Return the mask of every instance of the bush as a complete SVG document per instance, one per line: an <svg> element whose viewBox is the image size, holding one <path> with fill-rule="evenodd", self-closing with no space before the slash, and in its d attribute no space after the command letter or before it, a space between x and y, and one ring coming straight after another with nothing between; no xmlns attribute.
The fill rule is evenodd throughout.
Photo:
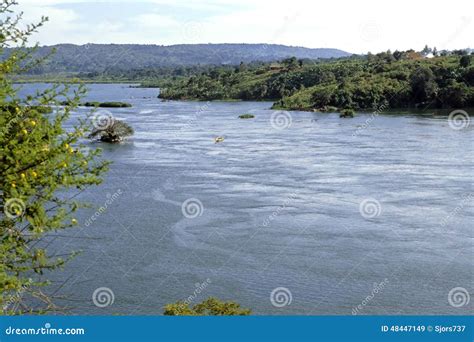
<svg viewBox="0 0 474 342"><path fill-rule="evenodd" d="M338 108L333 106L325 106L321 108L320 107L319 111L324 112L337 112L338 110Z"/></svg>
<svg viewBox="0 0 474 342"><path fill-rule="evenodd" d="M352 109L348 108L346 109L342 109L340 113L340 117L343 118L350 118L354 117L355 111Z"/></svg>
<svg viewBox="0 0 474 342"><path fill-rule="evenodd" d="M187 303L181 301L171 304L166 305L164 309L164 315L175 316L242 316L249 315L252 311L249 309L240 308L240 304L231 301L227 302L211 297L191 308Z"/></svg>

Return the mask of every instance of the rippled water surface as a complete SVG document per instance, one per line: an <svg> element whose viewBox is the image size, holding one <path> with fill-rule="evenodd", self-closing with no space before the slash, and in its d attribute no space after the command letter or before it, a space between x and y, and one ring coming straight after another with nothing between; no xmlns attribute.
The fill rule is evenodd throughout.
<svg viewBox="0 0 474 342"><path fill-rule="evenodd" d="M91 188L80 197L94 204L96 208L83 210L78 217L81 227L53 240L51 247L59 254L72 250L83 250L82 254L67 265L64 271L53 275L58 295L67 295L65 302L74 314L161 314L164 304L190 298L195 302L211 296L237 301L257 314L353 314L353 308L361 304L360 314L467 314L473 309L472 302L458 309L448 304L448 293L453 287L473 288L473 125L460 131L450 128L446 117L433 116L358 114L354 119L340 119L338 115L303 112L277 113L279 120L272 120L271 102L163 102L156 98L158 89L131 88L127 85L91 85L87 100L131 102L132 108L110 109L114 116L127 122L136 130L133 138L121 145L90 144L104 148L104 157L114 162L101 187ZM92 293L99 287L111 288L115 302L104 308L97 308L92 301ZM277 287L286 287L286 307L273 306L269 295ZM88 228L84 222L112 197L112 203ZM241 113L254 113L255 119L237 119ZM182 203L192 198L187 213L183 216ZM24 93L45 85L24 85ZM82 107L73 117L83 116L88 110ZM214 143L215 136L224 136L224 143Z"/></svg>

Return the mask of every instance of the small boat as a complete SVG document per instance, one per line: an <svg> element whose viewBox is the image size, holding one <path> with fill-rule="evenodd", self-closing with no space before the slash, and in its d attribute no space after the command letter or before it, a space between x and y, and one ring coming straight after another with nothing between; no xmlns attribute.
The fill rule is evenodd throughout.
<svg viewBox="0 0 474 342"><path fill-rule="evenodd" d="M214 137L214 141L215 143L219 143L224 141L224 137L223 136L219 136L215 138Z"/></svg>

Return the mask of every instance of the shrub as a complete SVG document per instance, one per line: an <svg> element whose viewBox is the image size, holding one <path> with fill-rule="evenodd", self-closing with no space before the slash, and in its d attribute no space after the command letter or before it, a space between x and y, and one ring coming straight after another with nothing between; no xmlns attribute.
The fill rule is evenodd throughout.
<svg viewBox="0 0 474 342"><path fill-rule="evenodd" d="M164 315L177 316L242 316L249 315L252 311L249 309L240 308L240 304L231 301L225 302L215 298L211 297L191 308L187 303L181 301L171 304L166 305L164 309Z"/></svg>
<svg viewBox="0 0 474 342"><path fill-rule="evenodd" d="M352 118L354 116L355 112L353 109L347 108L346 109L342 109L340 113L340 117L343 118Z"/></svg>

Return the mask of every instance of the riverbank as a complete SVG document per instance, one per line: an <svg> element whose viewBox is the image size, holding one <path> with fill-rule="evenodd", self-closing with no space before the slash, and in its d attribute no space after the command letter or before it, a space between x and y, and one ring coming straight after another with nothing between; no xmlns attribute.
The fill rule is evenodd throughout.
<svg viewBox="0 0 474 342"><path fill-rule="evenodd" d="M310 111L328 107L343 109L365 110L375 108L379 111L396 108L461 108L474 106L474 70L470 63L463 62L463 58L457 55L427 58L405 52L400 54L383 53L365 58L358 57L327 61L298 61L294 59L284 60L277 64L269 63L249 68L241 67L231 71L227 68L216 67L206 72L174 80L168 80L167 85L161 91L159 97L163 99L186 100L276 100L273 107L277 109Z"/></svg>

